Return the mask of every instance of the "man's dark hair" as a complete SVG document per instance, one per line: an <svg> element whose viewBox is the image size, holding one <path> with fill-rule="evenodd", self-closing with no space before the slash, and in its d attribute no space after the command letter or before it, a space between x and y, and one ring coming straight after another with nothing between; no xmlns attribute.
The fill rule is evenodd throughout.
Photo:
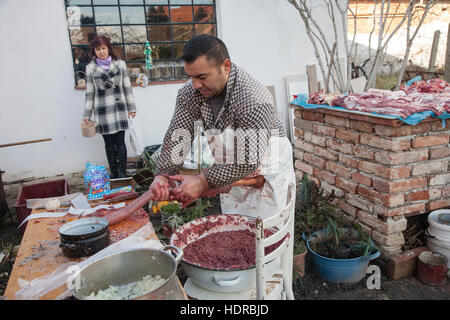
<svg viewBox="0 0 450 320"><path fill-rule="evenodd" d="M206 55L207 59L209 60L213 59L217 65L221 65L225 59L230 59L229 56L228 51L223 41L213 36L206 34L201 34L188 41L184 47L183 52L182 60L188 63L193 63L198 57Z"/></svg>

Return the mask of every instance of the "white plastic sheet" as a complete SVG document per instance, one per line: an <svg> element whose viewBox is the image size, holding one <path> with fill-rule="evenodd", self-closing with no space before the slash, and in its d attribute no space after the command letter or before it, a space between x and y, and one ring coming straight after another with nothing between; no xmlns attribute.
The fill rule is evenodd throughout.
<svg viewBox="0 0 450 320"><path fill-rule="evenodd" d="M163 246L160 241L151 237L155 232L151 223L147 224L128 237L113 244L98 252L80 263L71 262L61 265L51 274L29 281L19 278L18 282L21 288L15 294L15 299L26 300L35 300L40 299L47 294L65 285L67 289L57 298L60 299L71 296L70 285L71 281L75 276L83 267L92 262L103 257L117 252L121 250L129 249L144 248L161 249Z"/></svg>

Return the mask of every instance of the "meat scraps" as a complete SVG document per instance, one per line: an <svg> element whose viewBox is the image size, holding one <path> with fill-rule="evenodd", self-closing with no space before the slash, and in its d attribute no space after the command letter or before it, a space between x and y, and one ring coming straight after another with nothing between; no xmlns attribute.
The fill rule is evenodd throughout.
<svg viewBox="0 0 450 320"><path fill-rule="evenodd" d="M247 269L255 265L255 234L248 230L241 230L239 231L226 231L214 233L190 243L183 249L184 253L184 261L209 269ZM275 250L281 244L284 239L264 249L266 255ZM267 230L265 230L266 237L272 234Z"/></svg>

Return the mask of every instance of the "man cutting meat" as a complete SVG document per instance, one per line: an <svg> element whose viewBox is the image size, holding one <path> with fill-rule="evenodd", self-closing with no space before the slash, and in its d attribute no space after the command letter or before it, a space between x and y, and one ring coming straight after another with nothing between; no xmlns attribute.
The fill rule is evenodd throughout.
<svg viewBox="0 0 450 320"><path fill-rule="evenodd" d="M285 209L289 184L296 185L292 159L292 147L286 136L284 127L279 118L270 93L267 89L244 70L231 62L226 46L220 39L209 35L199 35L188 42L184 48L182 57L186 75L190 77L189 81L179 89L174 113L169 127L165 135L153 182L150 187L156 201L171 199L181 201L185 207L200 197L211 196L221 193L222 214L241 214L266 218ZM198 175L178 175L194 138L194 123L201 120L211 150L216 162ZM234 185L238 180L255 176L263 177L262 184L253 186L244 186ZM174 189L169 189L170 179L180 182Z"/></svg>

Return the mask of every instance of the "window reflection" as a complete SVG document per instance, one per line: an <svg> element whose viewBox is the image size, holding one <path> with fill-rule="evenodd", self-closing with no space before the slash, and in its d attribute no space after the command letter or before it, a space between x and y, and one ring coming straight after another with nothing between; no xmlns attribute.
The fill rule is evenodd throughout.
<svg viewBox="0 0 450 320"><path fill-rule="evenodd" d="M66 5L66 6L79 5L90 5L91 3L91 1L89 0L67 0L65 1Z"/></svg>
<svg viewBox="0 0 450 320"><path fill-rule="evenodd" d="M134 44L130 45L125 45L126 59L126 60L131 61L145 61L145 56L144 52L145 46L141 44Z"/></svg>
<svg viewBox="0 0 450 320"><path fill-rule="evenodd" d="M95 16L95 20L97 24L120 24L120 19L119 14L118 7L94 7Z"/></svg>
<svg viewBox="0 0 450 320"><path fill-rule="evenodd" d="M124 58L123 49L122 45L111 45L111 48L113 52L114 52L118 59L122 60L126 60Z"/></svg>
<svg viewBox="0 0 450 320"><path fill-rule="evenodd" d="M214 8L210 6L195 6L194 9L194 22L213 22L215 21Z"/></svg>
<svg viewBox="0 0 450 320"><path fill-rule="evenodd" d="M148 37L150 42L157 41L170 41L170 26L168 25L152 25L148 27Z"/></svg>
<svg viewBox="0 0 450 320"><path fill-rule="evenodd" d="M181 5L190 4L188 5L192 4L191 1L191 0L171 0L170 3L172 5Z"/></svg>
<svg viewBox="0 0 450 320"><path fill-rule="evenodd" d="M93 4L96 5L117 5L117 0L93 0Z"/></svg>
<svg viewBox="0 0 450 320"><path fill-rule="evenodd" d="M72 44L85 44L89 45L95 36L95 31L94 27L70 27L69 29L71 41Z"/></svg>
<svg viewBox="0 0 450 320"><path fill-rule="evenodd" d="M128 43L131 42L143 42L147 41L146 32L146 27L144 26L123 26L123 30L124 42Z"/></svg>
<svg viewBox="0 0 450 320"><path fill-rule="evenodd" d="M94 20L93 16L92 9L91 7L83 7L71 6L73 7L68 7L66 11L69 25L70 26L90 25L94 24Z"/></svg>
<svg viewBox="0 0 450 320"><path fill-rule="evenodd" d="M172 46L174 46L174 58L176 59L180 59L182 57L183 53L183 49L185 45L185 43L176 43Z"/></svg>
<svg viewBox="0 0 450 320"><path fill-rule="evenodd" d="M121 7L121 10L122 24L145 24L145 11L143 6L141 7Z"/></svg>
<svg viewBox="0 0 450 320"><path fill-rule="evenodd" d="M108 37L111 39L111 43L122 43L122 35L120 26L98 26L97 29L97 35L103 35Z"/></svg>
<svg viewBox="0 0 450 320"><path fill-rule="evenodd" d="M179 7L170 7L171 21L173 23L192 22L193 20L192 11L192 7L190 6L183 6Z"/></svg>
<svg viewBox="0 0 450 320"><path fill-rule="evenodd" d="M214 4L214 0L193 0L193 4L195 5L196 4Z"/></svg>
<svg viewBox="0 0 450 320"><path fill-rule="evenodd" d="M166 6L151 6L147 8L146 17L148 23L165 23L169 22L169 14L168 7Z"/></svg>
<svg viewBox="0 0 450 320"><path fill-rule="evenodd" d="M152 59L155 60L168 60L172 59L172 45L170 44L153 44L155 45L151 45L152 53Z"/></svg>
<svg viewBox="0 0 450 320"><path fill-rule="evenodd" d="M197 24L196 23L195 28L196 35L201 34L205 34L216 35L216 25L214 24Z"/></svg>
<svg viewBox="0 0 450 320"><path fill-rule="evenodd" d="M120 5L134 5L134 4L138 5L142 5L144 3L143 0L120 0Z"/></svg>
<svg viewBox="0 0 450 320"><path fill-rule="evenodd" d="M173 41L185 41L189 40L194 37L193 25L188 24L190 25L173 25L172 28L172 33Z"/></svg>
<svg viewBox="0 0 450 320"><path fill-rule="evenodd" d="M145 0L145 4L150 5L163 5L168 4L168 0Z"/></svg>

